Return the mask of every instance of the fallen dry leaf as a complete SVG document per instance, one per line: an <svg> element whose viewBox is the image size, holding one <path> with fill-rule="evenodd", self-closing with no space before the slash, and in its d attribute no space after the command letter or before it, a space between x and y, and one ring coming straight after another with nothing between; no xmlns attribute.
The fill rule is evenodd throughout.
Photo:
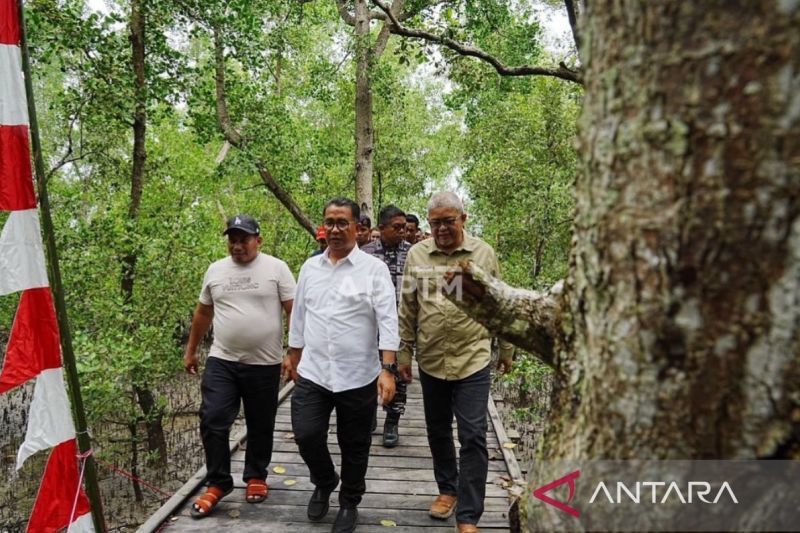
<svg viewBox="0 0 800 533"><path fill-rule="evenodd" d="M296 480L292 479L287 479L283 481L283 485L290 486L294 485L298 482Z"/></svg>
<svg viewBox="0 0 800 533"><path fill-rule="evenodd" d="M385 527L396 527L397 523L395 521L387 519L382 519L380 522L381 525Z"/></svg>
<svg viewBox="0 0 800 533"><path fill-rule="evenodd" d="M524 487L517 485L512 486L514 487L509 488L509 494L516 497L520 497L524 492Z"/></svg>
<svg viewBox="0 0 800 533"><path fill-rule="evenodd" d="M283 474L287 471L286 470L283 466L276 466L273 468L273 472L277 474Z"/></svg>

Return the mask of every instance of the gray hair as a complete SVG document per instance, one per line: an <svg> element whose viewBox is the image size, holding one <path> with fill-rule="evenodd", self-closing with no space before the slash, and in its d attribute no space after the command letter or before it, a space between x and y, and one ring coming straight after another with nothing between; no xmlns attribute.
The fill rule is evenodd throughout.
<svg viewBox="0 0 800 533"><path fill-rule="evenodd" d="M454 193L450 191L442 191L434 194L430 199L427 205L427 210L430 211L437 208L448 208L457 210L460 214L464 214L464 208L461 199Z"/></svg>

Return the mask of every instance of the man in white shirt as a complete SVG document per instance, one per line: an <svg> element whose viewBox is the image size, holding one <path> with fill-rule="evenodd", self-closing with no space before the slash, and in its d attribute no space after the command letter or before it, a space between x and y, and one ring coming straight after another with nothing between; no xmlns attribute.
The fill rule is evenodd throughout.
<svg viewBox="0 0 800 533"><path fill-rule="evenodd" d="M323 254L308 259L300 271L289 337L289 352L284 361L284 374L297 382L292 398L292 425L296 442L316 487L308 505L308 518L313 521L322 520L328 511L330 495L340 482L327 445L327 435L332 409L336 410L338 443L341 450L341 486L339 496L340 509L332 529L332 533L348 533L354 531L358 516L357 507L365 490L365 479L371 442L371 425L378 402L386 406L395 394L396 353L399 343L395 290L387 267L382 261L361 251L355 243L360 208L351 200L337 197L327 203L323 212L328 247ZM377 356L380 349L383 365Z"/></svg>
<svg viewBox="0 0 800 533"><path fill-rule="evenodd" d="M271 459L282 355L282 313L291 314L295 287L294 279L286 262L259 251L262 241L258 223L249 215L237 215L229 220L225 232L230 256L211 264L205 275L184 356L184 366L189 373L196 374L198 370L197 347L214 321L214 340L210 350L201 384L202 402L200 413L200 427L206 458L208 489L194 503L191 512L195 518L207 517L220 500L233 489L233 479L230 473L229 432L243 402L248 435L243 478L247 484L246 501L257 504L268 496L267 469Z"/></svg>

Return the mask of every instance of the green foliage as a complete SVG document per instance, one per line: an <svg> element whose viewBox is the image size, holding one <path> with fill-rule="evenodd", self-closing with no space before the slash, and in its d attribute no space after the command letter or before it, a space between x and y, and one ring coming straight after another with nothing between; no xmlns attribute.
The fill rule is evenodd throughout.
<svg viewBox="0 0 800 533"><path fill-rule="evenodd" d="M91 420L119 420L123 413L134 420L138 415L133 402L110 402L111 398L131 397L131 386L151 387L180 369L179 333L188 321L204 270L213 256L224 252L219 233L219 219L215 217L207 189L213 155L197 146L190 132L180 131L171 124L151 128L150 160L153 164L144 193L139 223L133 234L126 225L129 198L127 187L109 187L108 176L92 171L76 179L54 180L50 185L65 287L84 392ZM132 247L138 251L137 274L132 305L123 307L120 286L120 258ZM211 204L211 209L197 209L204 204ZM181 153L179 160L171 155Z"/></svg>
<svg viewBox="0 0 800 533"><path fill-rule="evenodd" d="M467 193L470 231L479 234L496 248L505 280L512 285L543 290L566 276L574 205L572 189L577 163L573 143L581 93L575 85L549 78L506 78L498 76L489 65L450 56L448 60L450 77L459 84L446 98L449 107L464 113L467 129L463 136L461 183ZM450 27L455 37L475 44L511 65L551 62L540 45L540 28L532 14L507 2L489 1L466 2L453 14ZM513 370L504 380L508 384L514 384L521 399L517 414L520 419L536 421L543 416L551 370L529 353L519 352Z"/></svg>
<svg viewBox="0 0 800 533"><path fill-rule="evenodd" d="M35 0L27 9L45 154L50 165L69 160L50 179L51 200L82 387L91 423L124 426L142 417L134 399L134 386L151 388L181 370L180 338L192 314L204 269L226 253L220 229L226 216L248 211L262 221L264 251L285 259L296 272L316 245L263 186L254 161L262 161L312 218L317 220L327 197L353 194L353 71L349 41L332 3L299 3L291 1L229 2L223 5L187 1L146 3L148 114L146 174L140 214L134 225L129 220L132 119L134 95L126 5L113 6L106 15L89 11L82 1ZM451 172L457 161L458 115L448 111L432 95L441 89L425 81L410 81L421 57L401 63L393 42L375 70L376 123L381 125L376 144L376 167L381 175L380 200L421 208L426 188ZM224 34L229 111L245 138L246 152L232 149L221 165L215 159L223 143L216 122L214 67L209 30L216 25ZM120 283L122 258L133 250L137 256L133 300L124 306ZM0 301L0 317L5 325L11 322L16 301L6 297Z"/></svg>
<svg viewBox="0 0 800 533"><path fill-rule="evenodd" d="M340 19L332 1L259 0L147 2L147 163L141 211L135 224L128 221L134 92L127 24L129 4L110 5L108 14L92 12L83 0L33 0L26 5L46 163L54 168L50 189L70 319L90 424L124 426L142 417L134 398L134 386L153 387L181 370L180 337L188 323L206 266L226 253L220 230L226 216L245 211L262 221L264 251L285 259L296 273L316 244L264 187L256 163L265 166L316 222L326 200L334 195L354 196L354 75L352 31ZM371 65L375 134L375 209L392 202L424 219L429 193L456 185L468 194L469 229L487 239L497 249L507 281L513 284L542 289L565 275L573 204L570 194L576 160L571 144L580 93L573 85L545 78L500 78L491 67L418 42L392 37L384 54ZM416 20L485 49L513 65L543 60L539 25L525 5L497 0L470 0L423 12ZM216 118L215 69L211 33L216 27L225 45L227 101L232 122L244 137L244 150L231 149L222 163L216 161L223 143ZM122 258L133 250L137 256L133 301L123 306L120 284ZM536 388L547 372L523 356L510 379ZM9 330L17 300L0 298L0 337Z"/></svg>
<svg viewBox="0 0 800 533"><path fill-rule="evenodd" d="M571 191L576 169L576 157L572 146L577 108L575 96L567 85L551 80L537 79L524 92L508 91L484 91L480 97L492 100L493 106L483 105L479 113L473 112L473 124L466 142L467 155L463 180L468 188L477 225L483 235L496 246L506 277L510 283L533 288L544 288L566 275L573 205ZM503 198L502 209L498 209L498 198Z"/></svg>

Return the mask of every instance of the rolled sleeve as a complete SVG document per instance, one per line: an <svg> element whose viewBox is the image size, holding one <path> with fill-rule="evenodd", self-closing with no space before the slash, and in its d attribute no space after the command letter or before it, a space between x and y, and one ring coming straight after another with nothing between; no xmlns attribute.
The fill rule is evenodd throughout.
<svg viewBox="0 0 800 533"><path fill-rule="evenodd" d="M399 326L400 346L397 356L397 360L398 364L406 365L411 364L416 340L418 306L416 290L416 280L413 274L412 266L414 263L410 253L404 268L400 301L399 318Z"/></svg>
<svg viewBox="0 0 800 533"><path fill-rule="evenodd" d="M303 348L305 345L304 335L305 317L306 312L304 294L305 278L304 273L306 268L302 268L298 277L298 281L294 293L294 301L290 323L290 327L288 341L289 347L296 348Z"/></svg>
<svg viewBox="0 0 800 533"><path fill-rule="evenodd" d="M507 361L512 361L514 356L515 348L513 344L502 339L498 339L498 355L500 360ZM501 269L496 255L493 250L489 261L491 266L490 271L492 275L498 279L502 279Z"/></svg>
<svg viewBox="0 0 800 533"><path fill-rule="evenodd" d="M388 269L385 264L380 264L381 269L376 269L373 281L373 305L379 332L379 350L397 351L400 343L398 331L398 319L395 289Z"/></svg>

